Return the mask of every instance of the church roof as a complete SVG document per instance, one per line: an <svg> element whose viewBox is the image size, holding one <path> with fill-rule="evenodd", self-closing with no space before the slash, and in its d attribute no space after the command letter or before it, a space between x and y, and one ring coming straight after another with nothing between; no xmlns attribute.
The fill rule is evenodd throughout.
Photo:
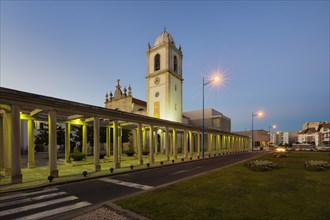
<svg viewBox="0 0 330 220"><path fill-rule="evenodd" d="M147 106L147 102L144 101L136 98L133 98L132 102L136 104L141 106L145 106L146 107Z"/></svg>
<svg viewBox="0 0 330 220"><path fill-rule="evenodd" d="M166 31L166 28L164 28L164 31L159 34L156 39L154 45L154 47L161 44L165 43L169 43L174 45L175 47L175 42L173 37Z"/></svg>

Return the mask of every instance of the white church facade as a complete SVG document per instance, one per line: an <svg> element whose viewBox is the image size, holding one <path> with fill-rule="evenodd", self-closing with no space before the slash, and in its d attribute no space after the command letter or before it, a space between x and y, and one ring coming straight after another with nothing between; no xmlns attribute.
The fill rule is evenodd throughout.
<svg viewBox="0 0 330 220"><path fill-rule="evenodd" d="M105 106L106 108L119 110L166 120L198 126L202 126L202 117L201 110L183 113L183 73L182 71L183 55L181 46L177 47L174 39L171 34L164 29L157 37L152 47L149 42L146 54L147 65L146 70L146 90L147 102L134 98L133 99L131 85L130 84L127 91L126 86L122 92L121 88L120 81L119 79L114 94L111 92L106 93ZM225 116L221 113L213 109L209 109L205 112L211 111L212 115L206 119L212 121L212 123L208 123L204 126L227 132L231 132L231 119ZM216 111L216 116L212 113ZM217 117L217 123L215 123Z"/></svg>

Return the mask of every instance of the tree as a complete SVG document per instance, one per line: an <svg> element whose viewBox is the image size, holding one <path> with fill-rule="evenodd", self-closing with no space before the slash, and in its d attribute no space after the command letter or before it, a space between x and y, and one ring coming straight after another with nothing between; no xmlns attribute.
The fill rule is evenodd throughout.
<svg viewBox="0 0 330 220"><path fill-rule="evenodd" d="M43 146L48 145L48 124L44 123L40 123L40 128L38 129L38 133L35 137L35 139L34 143L36 146L36 151L41 151L43 150Z"/></svg>
<svg viewBox="0 0 330 220"><path fill-rule="evenodd" d="M48 124L46 123L40 123L40 128L38 129L38 133L35 137L35 139L34 143L36 146L36 150L39 151L43 150L43 147L48 145L49 135L49 131ZM57 128L57 144L63 146L65 143L65 129L58 125Z"/></svg>
<svg viewBox="0 0 330 220"><path fill-rule="evenodd" d="M57 129L57 144L63 146L65 143L65 130L66 129L62 128L62 126L58 126Z"/></svg>

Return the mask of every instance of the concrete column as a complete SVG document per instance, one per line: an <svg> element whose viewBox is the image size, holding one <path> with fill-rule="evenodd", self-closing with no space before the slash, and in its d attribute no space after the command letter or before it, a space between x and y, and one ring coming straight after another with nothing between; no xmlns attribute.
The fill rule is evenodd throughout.
<svg viewBox="0 0 330 220"><path fill-rule="evenodd" d="M101 171L100 158L100 121L98 117L95 117L94 120L94 148L93 146L94 154L94 158L95 172Z"/></svg>
<svg viewBox="0 0 330 220"><path fill-rule="evenodd" d="M201 156L201 134L202 136L201 132L198 132L197 135L197 155L200 156Z"/></svg>
<svg viewBox="0 0 330 220"><path fill-rule="evenodd" d="M110 126L106 126L106 148L105 146L106 154L107 158L110 158L111 154L111 147L110 149L111 143L111 138L110 131L111 133L111 128Z"/></svg>
<svg viewBox="0 0 330 220"><path fill-rule="evenodd" d="M88 154L87 147L87 123L84 123L82 129L82 153L86 155L86 158Z"/></svg>
<svg viewBox="0 0 330 220"><path fill-rule="evenodd" d="M3 156L3 160L5 176L7 176L11 175L11 155L12 150L11 133L11 113L9 112L4 112L3 117L3 142L4 146L3 151L4 152Z"/></svg>
<svg viewBox="0 0 330 220"><path fill-rule="evenodd" d="M34 168L35 166L35 154L34 149L35 151L34 142L34 128L33 124L34 124L33 120L30 118L28 121L28 168Z"/></svg>
<svg viewBox="0 0 330 220"><path fill-rule="evenodd" d="M164 140L165 152L166 156L166 160L168 161L170 160L170 156L169 143L169 136L168 127L165 127Z"/></svg>
<svg viewBox="0 0 330 220"><path fill-rule="evenodd" d="M142 124L139 123L138 125L137 132L137 140L138 156L139 164L142 165L143 163L143 155L142 153L143 149L142 149L143 147L142 138L143 140L142 135Z"/></svg>
<svg viewBox="0 0 330 220"><path fill-rule="evenodd" d="M227 152L227 137L225 134L223 137L223 146L224 152Z"/></svg>
<svg viewBox="0 0 330 220"><path fill-rule="evenodd" d="M193 135L192 131L189 131L189 147L190 157L194 156L193 155L193 151L194 147L193 145L194 145L193 139Z"/></svg>
<svg viewBox="0 0 330 220"><path fill-rule="evenodd" d="M232 150L231 145L231 136L228 136L227 140L228 139L227 147L228 151L232 152L230 151Z"/></svg>
<svg viewBox="0 0 330 220"><path fill-rule="evenodd" d="M160 135L160 152L163 156L165 152L165 133L163 130Z"/></svg>
<svg viewBox="0 0 330 220"><path fill-rule="evenodd" d="M233 137L231 137L231 151L234 152L235 150L235 138Z"/></svg>
<svg viewBox="0 0 330 220"><path fill-rule="evenodd" d="M219 153L220 151L220 136L218 133L216 136L216 152Z"/></svg>
<svg viewBox="0 0 330 220"><path fill-rule="evenodd" d="M69 127L71 127L69 123L66 123L65 126L65 163L71 163L70 156L70 138L71 140L70 136L71 128Z"/></svg>
<svg viewBox="0 0 330 220"><path fill-rule="evenodd" d="M22 182L22 178L20 162L21 155L20 138L20 107L14 104L11 108L11 145L12 149L11 154L11 182L14 183L20 183Z"/></svg>
<svg viewBox="0 0 330 220"><path fill-rule="evenodd" d="M188 157L188 137L187 132L188 131L184 130L183 135L183 157L186 158Z"/></svg>
<svg viewBox="0 0 330 220"><path fill-rule="evenodd" d="M154 143L153 132L154 134L153 130L153 126L151 124L149 127L150 131L149 129L149 149L150 147L149 152L149 163L151 163L149 164L154 163Z"/></svg>
<svg viewBox="0 0 330 220"><path fill-rule="evenodd" d="M49 144L48 148L49 152L49 163L50 175L55 176L53 177L58 177L57 162L57 142L56 144L57 136L57 127L56 112L54 111L49 111L48 114L48 119L49 139L48 144Z"/></svg>
<svg viewBox="0 0 330 220"><path fill-rule="evenodd" d="M208 134L208 153L211 154L212 150L212 143L213 145L212 138L212 134Z"/></svg>
<svg viewBox="0 0 330 220"><path fill-rule="evenodd" d="M147 137L146 133L146 129L144 127L142 133L143 131L143 149L145 152L146 149L147 143L147 139L146 135Z"/></svg>
<svg viewBox="0 0 330 220"><path fill-rule="evenodd" d="M176 159L177 159L177 132L175 128L173 128L173 132L172 136L173 135L172 139L173 141L173 158Z"/></svg>
<svg viewBox="0 0 330 220"><path fill-rule="evenodd" d="M113 155L114 161L113 159L114 166L113 164L114 168L120 168L119 156L118 151L118 122L119 121L115 120L113 122Z"/></svg>
<svg viewBox="0 0 330 220"><path fill-rule="evenodd" d="M159 145L158 140L158 134L155 130L153 133L154 135L153 136L154 140L153 144L154 142L154 154L157 155L159 150L158 149Z"/></svg>
<svg viewBox="0 0 330 220"><path fill-rule="evenodd" d="M118 127L118 151L120 156L122 156L123 151L122 138L122 129L119 125Z"/></svg>
<svg viewBox="0 0 330 220"><path fill-rule="evenodd" d="M1 114L2 112L0 111L0 171L4 171L4 159L5 155L4 146L5 146L4 139L4 114L6 113Z"/></svg>
<svg viewBox="0 0 330 220"><path fill-rule="evenodd" d="M133 144L132 142L133 146L130 147L134 148L134 152L137 153L138 153L137 137L137 129L132 129Z"/></svg>

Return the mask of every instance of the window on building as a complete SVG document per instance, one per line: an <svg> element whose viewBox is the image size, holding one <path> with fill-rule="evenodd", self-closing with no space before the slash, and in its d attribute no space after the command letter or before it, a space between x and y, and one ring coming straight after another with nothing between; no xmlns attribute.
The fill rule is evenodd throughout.
<svg viewBox="0 0 330 220"><path fill-rule="evenodd" d="M175 91L177 91L177 85L175 83Z"/></svg>
<svg viewBox="0 0 330 220"><path fill-rule="evenodd" d="M177 72L177 58L178 57L174 56L174 72Z"/></svg>
<svg viewBox="0 0 330 220"><path fill-rule="evenodd" d="M158 53L154 58L154 71L156 71L160 69L160 56Z"/></svg>

